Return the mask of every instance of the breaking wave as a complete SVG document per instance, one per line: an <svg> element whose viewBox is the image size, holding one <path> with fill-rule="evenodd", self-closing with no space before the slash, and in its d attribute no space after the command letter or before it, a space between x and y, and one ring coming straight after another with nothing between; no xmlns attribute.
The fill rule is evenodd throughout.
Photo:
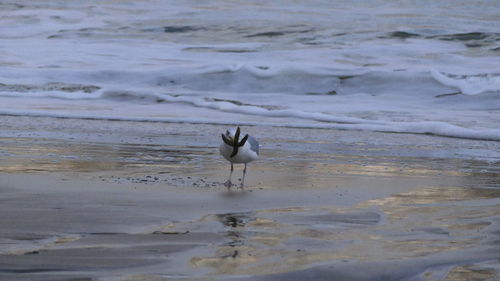
<svg viewBox="0 0 500 281"><path fill-rule="evenodd" d="M339 69L306 65L215 65L195 67L171 68L147 71L112 70L102 71L35 71L33 75L52 82L23 84L13 79L0 85L0 98L4 103L15 105L2 109L2 114L51 116L59 117L167 122L195 122L221 124L265 125L310 128L326 128L348 130L363 130L396 133L409 133L461 138L500 141L500 129L495 125L500 117L495 113L500 107L500 76L492 74L478 75L451 75L436 71L367 71ZM43 75L58 78L56 83ZM477 95L493 91L492 95ZM167 112L176 112L171 117ZM35 107L32 99L37 99Z"/></svg>

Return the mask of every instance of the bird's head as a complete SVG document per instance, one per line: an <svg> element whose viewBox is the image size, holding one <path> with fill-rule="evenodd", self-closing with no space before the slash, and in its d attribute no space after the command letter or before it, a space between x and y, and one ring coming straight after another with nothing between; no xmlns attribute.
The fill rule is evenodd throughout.
<svg viewBox="0 0 500 281"><path fill-rule="evenodd" d="M226 138L226 139L230 141L231 144L230 144L232 147L235 137L236 133L236 129L231 128L231 129L226 130L224 134L223 134Z"/></svg>
<svg viewBox="0 0 500 281"><path fill-rule="evenodd" d="M233 147L233 151L230 157L234 157L237 153L239 147L243 146L246 142L248 138L248 134L246 134L240 141L240 129L239 126L236 130L232 129L225 130L227 131L221 135L224 142L225 143L230 146Z"/></svg>

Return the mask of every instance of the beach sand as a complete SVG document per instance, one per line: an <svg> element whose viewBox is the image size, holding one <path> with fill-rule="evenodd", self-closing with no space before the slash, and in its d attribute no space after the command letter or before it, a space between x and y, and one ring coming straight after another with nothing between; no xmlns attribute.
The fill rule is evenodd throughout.
<svg viewBox="0 0 500 281"><path fill-rule="evenodd" d="M0 280L403 280L498 280L500 276L500 168L498 164L500 143L420 135L390 134L372 132L263 127L241 127L261 141L261 158L249 165L245 190L228 190L222 185L229 173L229 165L218 153L220 134L227 127L219 125L115 121L1 116L0 124ZM237 165L233 178L241 177L242 167Z"/></svg>

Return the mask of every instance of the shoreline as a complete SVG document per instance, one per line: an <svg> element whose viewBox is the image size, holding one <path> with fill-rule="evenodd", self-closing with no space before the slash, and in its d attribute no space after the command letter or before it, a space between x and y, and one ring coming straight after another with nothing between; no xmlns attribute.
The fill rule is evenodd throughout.
<svg viewBox="0 0 500 281"><path fill-rule="evenodd" d="M62 115L51 113L46 114L39 112L26 112L20 113L5 111L0 111L0 117L22 117L41 118L62 119L86 121L117 122L155 123L166 124L183 124L199 126L205 125L212 126L232 126L265 127L269 128L276 127L298 130L331 130L378 133L404 135L423 135L427 136L465 140L500 142L500 130L493 128L478 128L474 129L466 127L459 126L452 123L441 121L427 121L405 122L401 123L388 121L370 123L372 122L362 123L364 119L360 118L356 121L349 121L348 117L340 117L330 120L326 117L311 118L311 120L326 122L322 124L315 124L299 123L303 121L300 117L288 116L284 115L284 117L296 119L296 123L257 122L243 121L232 121L234 122L222 121L184 118L166 117L129 117L107 116L98 117L89 115ZM230 110L226 113L237 113L237 110ZM268 117L274 117L270 112ZM307 115L307 111L301 113ZM341 119L346 118L347 122Z"/></svg>

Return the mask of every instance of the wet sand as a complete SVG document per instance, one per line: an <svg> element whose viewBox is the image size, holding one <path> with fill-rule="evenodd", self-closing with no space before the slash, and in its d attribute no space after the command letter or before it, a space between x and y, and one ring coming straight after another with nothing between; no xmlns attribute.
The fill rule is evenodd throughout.
<svg viewBox="0 0 500 281"><path fill-rule="evenodd" d="M228 175L229 165L218 154L219 133L226 127L217 125L130 122L2 116L0 121L0 280L403 280L495 280L500 278L500 143L413 135L348 131L243 127L261 140L261 159L249 166L245 189L228 191L222 184ZM234 176L241 176L241 167L237 167Z"/></svg>

